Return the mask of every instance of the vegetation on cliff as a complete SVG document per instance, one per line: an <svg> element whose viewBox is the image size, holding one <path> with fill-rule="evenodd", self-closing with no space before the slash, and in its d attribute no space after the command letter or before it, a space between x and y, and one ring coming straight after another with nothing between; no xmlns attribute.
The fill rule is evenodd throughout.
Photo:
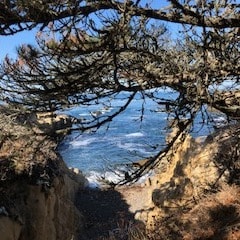
<svg viewBox="0 0 240 240"><path fill-rule="evenodd" d="M21 240L36 239L34 240L70 239L70 237L77 237L84 224L83 216L76 207L74 203L76 193L85 186L86 180L81 173L77 174L69 170L56 150L57 143L49 133L54 131L39 129L39 124L36 120L33 114L2 107L0 111L0 231L1 239Z"/></svg>
<svg viewBox="0 0 240 240"><path fill-rule="evenodd" d="M57 175L59 162L57 161L58 157L56 151L56 143L54 142L46 135L35 126L28 124L24 124L23 121L27 121L26 115L13 112L11 114L7 108L6 111L1 111L0 115L1 141L1 183L11 180L16 177L25 175L34 182L42 181L50 184L53 174Z"/></svg>

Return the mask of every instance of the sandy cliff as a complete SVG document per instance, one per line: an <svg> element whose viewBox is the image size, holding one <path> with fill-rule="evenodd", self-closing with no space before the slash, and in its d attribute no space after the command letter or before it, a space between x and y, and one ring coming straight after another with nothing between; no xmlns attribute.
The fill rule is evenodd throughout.
<svg viewBox="0 0 240 240"><path fill-rule="evenodd" d="M175 146L172 153L169 158L163 159L156 175L152 177L142 186L126 188L122 188L119 190L123 195L136 218L144 222L149 232L149 239L172 239L176 240L184 239L188 240L199 239L239 239L240 235L239 227L240 223L240 203L239 198L240 190L239 186L240 168L240 156L239 152L240 142L240 123L220 129L204 140L200 140L187 136L185 140L179 146Z"/></svg>
<svg viewBox="0 0 240 240"><path fill-rule="evenodd" d="M76 174L70 171L56 151L57 143L55 142L35 125L25 125L19 124L18 119L12 115L0 114L0 126L1 130L0 141L0 193L0 240L48 240L60 239L69 240L76 239L84 224L84 218L74 204L75 196L79 189L83 188L86 182L85 178L80 173Z"/></svg>
<svg viewBox="0 0 240 240"><path fill-rule="evenodd" d="M10 185L1 192L5 195L1 199L1 209L6 210L0 214L0 235L2 240L26 240L33 239L37 240L72 239L76 239L78 232L83 226L84 222L82 214L75 208L73 196L76 190L76 181L64 174L53 179L51 187L47 187L43 185L30 185L27 179L18 180Z"/></svg>

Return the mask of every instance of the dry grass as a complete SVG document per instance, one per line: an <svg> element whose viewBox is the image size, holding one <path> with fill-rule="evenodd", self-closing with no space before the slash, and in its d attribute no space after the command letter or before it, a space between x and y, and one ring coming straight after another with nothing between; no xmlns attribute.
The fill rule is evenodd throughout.
<svg viewBox="0 0 240 240"><path fill-rule="evenodd" d="M199 201L192 209L183 211L177 210L168 215L156 222L154 230L148 233L148 239L157 240L233 240L240 239L240 190L239 186L224 186L220 191L208 195Z"/></svg>
<svg viewBox="0 0 240 240"><path fill-rule="evenodd" d="M123 218L120 222L119 220L118 228L109 231L109 236L100 238L102 240L147 240L148 238L145 232L145 228L143 223L137 222L125 221Z"/></svg>
<svg viewBox="0 0 240 240"><path fill-rule="evenodd" d="M183 232L185 240L206 239L224 239L226 240L239 239L235 236L239 236L240 232L238 228L240 227L240 188L237 186L224 186L220 191L215 194L211 194L204 199L188 213L183 215L184 223L184 227Z"/></svg>

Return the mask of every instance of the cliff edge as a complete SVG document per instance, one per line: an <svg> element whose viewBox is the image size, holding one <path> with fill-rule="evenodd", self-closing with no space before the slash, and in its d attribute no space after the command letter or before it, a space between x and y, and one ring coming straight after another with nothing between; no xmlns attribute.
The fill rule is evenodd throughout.
<svg viewBox="0 0 240 240"><path fill-rule="evenodd" d="M0 114L0 218L0 235L2 240L26 240L33 239L38 240L71 239L76 239L84 225L84 218L82 213L74 206L75 196L79 189L84 188L86 181L84 177L80 173L76 174L68 169L63 161L56 151L57 143L41 130L34 124L19 122L19 115L4 112Z"/></svg>

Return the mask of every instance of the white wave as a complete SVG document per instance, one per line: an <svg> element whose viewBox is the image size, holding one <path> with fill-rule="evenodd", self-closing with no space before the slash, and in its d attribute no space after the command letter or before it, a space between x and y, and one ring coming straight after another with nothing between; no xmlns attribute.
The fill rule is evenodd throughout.
<svg viewBox="0 0 240 240"><path fill-rule="evenodd" d="M77 115L82 116L89 116L89 113L80 113Z"/></svg>
<svg viewBox="0 0 240 240"><path fill-rule="evenodd" d="M108 171L103 173L95 171L91 171L86 174L86 177L88 181L88 187L93 188L99 188L104 185L104 182L105 181L107 182L111 182L115 183L121 180L124 176L120 171L116 171L117 174L113 173L115 172ZM104 180L103 182L103 178Z"/></svg>
<svg viewBox="0 0 240 240"><path fill-rule="evenodd" d="M122 170L115 170L115 174L113 171L108 171L103 173L95 171L91 171L87 173L85 177L87 178L88 182L88 183L87 187L92 188L102 188L100 187L104 186L104 180L105 182L106 182L118 183L119 181L124 179L124 169L120 169ZM154 171L150 171L144 175L137 180L136 183L139 184L146 182L146 180L150 177L154 175ZM128 168L129 174L131 174L131 172ZM103 182L102 180L104 178ZM133 172L133 169L132 170Z"/></svg>
<svg viewBox="0 0 240 240"><path fill-rule="evenodd" d="M101 113L111 112L113 109L113 107L111 107L105 106L101 111L103 112Z"/></svg>
<svg viewBox="0 0 240 240"><path fill-rule="evenodd" d="M88 181L88 186L86 187L95 188L100 188L101 185L100 184L99 179L101 176L99 172L91 171L84 177L86 177Z"/></svg>
<svg viewBox="0 0 240 240"><path fill-rule="evenodd" d="M140 137L144 136L144 134L140 132L137 132L128 134L124 135L127 137Z"/></svg>
<svg viewBox="0 0 240 240"><path fill-rule="evenodd" d="M125 143L119 142L118 144L117 142L117 147L130 151L134 151L134 150L138 149L139 146L142 146L142 144L130 143Z"/></svg>
<svg viewBox="0 0 240 240"><path fill-rule="evenodd" d="M222 123L226 122L226 118L222 116L218 116L220 117L216 117L212 120L216 123Z"/></svg>
<svg viewBox="0 0 240 240"><path fill-rule="evenodd" d="M82 139L78 139L70 142L70 145L73 147L79 147L86 146L90 144L96 140L96 138L94 137L92 138Z"/></svg>
<svg viewBox="0 0 240 240"><path fill-rule="evenodd" d="M221 127L222 127L227 124L227 121L225 117L221 116L217 117L216 116L213 120L214 126L218 128Z"/></svg>

